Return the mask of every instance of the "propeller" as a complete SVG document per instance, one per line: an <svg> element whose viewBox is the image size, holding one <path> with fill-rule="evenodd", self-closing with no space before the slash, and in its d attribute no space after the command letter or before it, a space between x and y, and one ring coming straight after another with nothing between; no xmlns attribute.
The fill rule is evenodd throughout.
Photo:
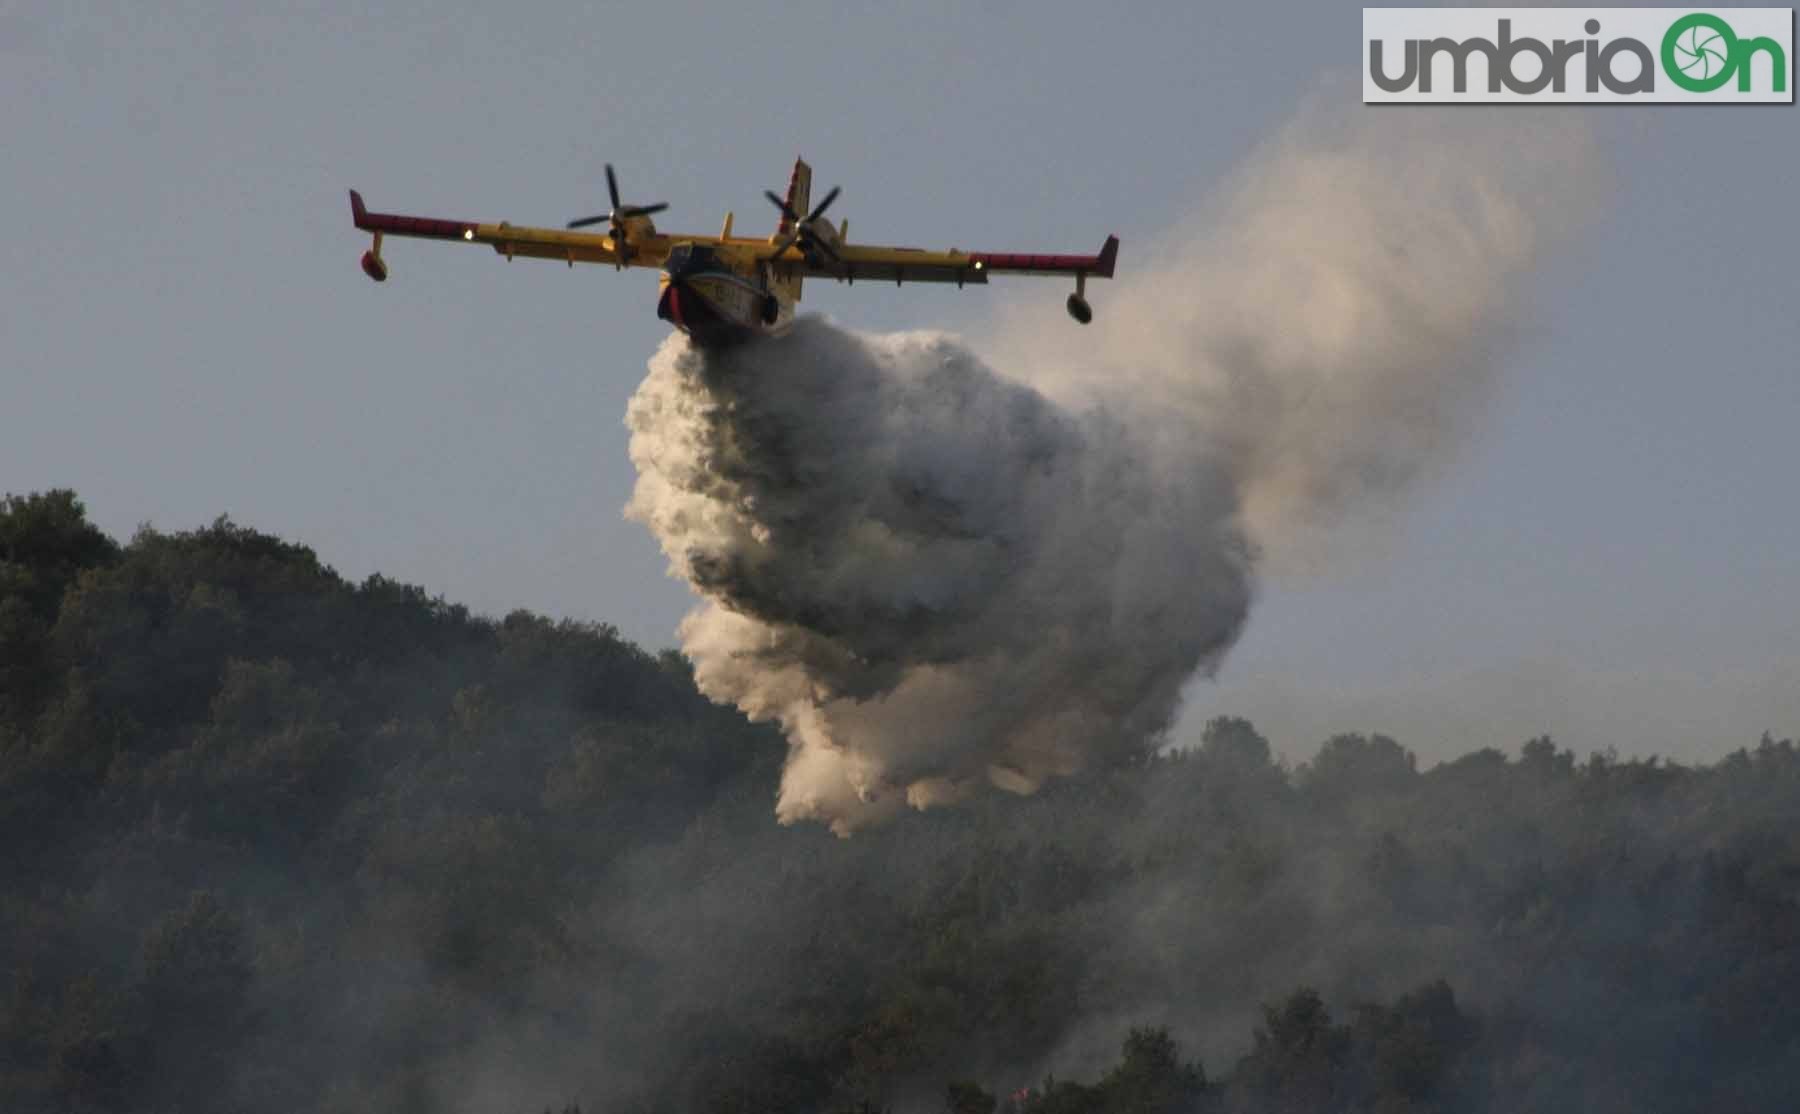
<svg viewBox="0 0 1800 1114"><path fill-rule="evenodd" d="M829 241L812 230L812 226L835 200L841 191L839 187L834 186L810 213L802 219L783 198L771 191L765 191L765 196L785 215L792 225L789 232L771 249L770 258L777 258L797 241L802 241L803 251L821 251L835 260L839 258L837 253Z"/></svg>
<svg viewBox="0 0 1800 1114"><path fill-rule="evenodd" d="M609 213L590 216L569 221L566 228L575 229L605 222L610 225L609 232L619 250L621 262L629 255L626 221L630 218L655 214L668 208L668 203L661 202L645 205L622 205L614 167L609 162L605 167L609 198L613 207Z"/></svg>

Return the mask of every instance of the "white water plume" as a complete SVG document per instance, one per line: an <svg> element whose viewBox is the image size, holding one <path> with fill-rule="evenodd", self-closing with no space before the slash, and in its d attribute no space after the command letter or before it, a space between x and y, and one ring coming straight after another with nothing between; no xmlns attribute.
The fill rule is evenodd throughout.
<svg viewBox="0 0 1800 1114"><path fill-rule="evenodd" d="M1028 793L1049 777L1142 753L1172 721L1184 681L1217 665L1247 618L1257 560L1300 554L1303 539L1411 480L1449 447L1487 387L1538 246L1581 210L1588 190L1584 139L1544 118L1466 111L1306 117L1269 143L1226 195L1153 260L1122 264L1121 281L1094 289L1101 316L1092 330L1020 317L997 338L1000 375L951 335L923 332L870 337L809 317L780 337L706 352L671 336L628 409L638 484L626 513L647 523L702 602L680 629L703 692L784 728L793 746L777 807L782 820L820 819L842 833L901 809L950 802L985 784Z"/></svg>

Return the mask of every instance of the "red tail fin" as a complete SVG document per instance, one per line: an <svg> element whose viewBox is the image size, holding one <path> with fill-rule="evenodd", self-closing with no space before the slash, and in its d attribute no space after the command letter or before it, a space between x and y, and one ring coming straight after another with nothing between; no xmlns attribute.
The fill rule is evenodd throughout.
<svg viewBox="0 0 1800 1114"><path fill-rule="evenodd" d="M809 212L810 203L811 167L801 158L797 157L790 179L786 197L787 210L802 218ZM784 213L778 225L777 235L781 235L791 230L794 222Z"/></svg>

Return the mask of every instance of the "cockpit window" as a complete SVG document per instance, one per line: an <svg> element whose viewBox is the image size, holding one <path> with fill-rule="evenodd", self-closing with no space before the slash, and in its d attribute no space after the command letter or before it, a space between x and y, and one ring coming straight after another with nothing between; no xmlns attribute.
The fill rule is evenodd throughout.
<svg viewBox="0 0 1800 1114"><path fill-rule="evenodd" d="M717 265L717 255L710 245L684 243L676 245L670 249L664 268L671 274L678 274L711 268Z"/></svg>

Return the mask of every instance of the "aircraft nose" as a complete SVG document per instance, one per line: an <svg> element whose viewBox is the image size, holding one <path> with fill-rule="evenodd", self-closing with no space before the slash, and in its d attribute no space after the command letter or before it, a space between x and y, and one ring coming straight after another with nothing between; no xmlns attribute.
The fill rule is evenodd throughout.
<svg viewBox="0 0 1800 1114"><path fill-rule="evenodd" d="M683 284L676 280L671 271L671 280L665 286L659 299L657 310L658 317L685 331L687 327L682 303L686 294Z"/></svg>

